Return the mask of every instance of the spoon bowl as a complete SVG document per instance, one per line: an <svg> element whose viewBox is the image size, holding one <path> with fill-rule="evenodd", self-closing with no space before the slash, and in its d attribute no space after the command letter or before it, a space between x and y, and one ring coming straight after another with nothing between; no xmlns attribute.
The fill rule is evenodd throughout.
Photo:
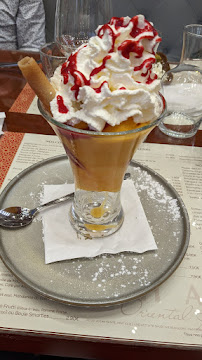
<svg viewBox="0 0 202 360"><path fill-rule="evenodd" d="M50 206L52 206L65 201L73 199L74 195L74 192L71 193L62 197L41 205L33 209L30 209L17 206L14 206L3 209L0 210L0 226L6 228L20 228L26 226L32 222L36 214L40 211Z"/></svg>

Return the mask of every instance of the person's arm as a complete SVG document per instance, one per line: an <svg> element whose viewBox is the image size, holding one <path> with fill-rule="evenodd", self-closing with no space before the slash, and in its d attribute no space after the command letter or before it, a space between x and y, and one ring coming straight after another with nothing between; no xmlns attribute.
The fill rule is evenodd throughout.
<svg viewBox="0 0 202 360"><path fill-rule="evenodd" d="M18 8L18 4L19 0L12 0L12 3L8 0L0 0L0 49L13 49L11 50L17 49L16 25L15 21Z"/></svg>
<svg viewBox="0 0 202 360"><path fill-rule="evenodd" d="M19 7L16 19L17 39L18 45L18 49L25 50L38 50L41 46L45 44L45 15L44 8L42 0L19 0Z"/></svg>

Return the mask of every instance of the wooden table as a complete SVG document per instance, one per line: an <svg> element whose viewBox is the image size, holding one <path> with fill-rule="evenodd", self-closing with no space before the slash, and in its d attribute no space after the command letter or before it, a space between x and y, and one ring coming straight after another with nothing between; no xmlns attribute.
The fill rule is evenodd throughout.
<svg viewBox="0 0 202 360"><path fill-rule="evenodd" d="M35 332L31 329L28 331L9 329L4 329L0 327L0 350L61 356L91 359L131 359L141 356L141 359L153 358L160 359L162 358L167 359L173 358L174 359L201 359L202 355L202 351L199 349L192 350L181 347L173 348L156 344L151 344L151 346L144 346L139 343L116 340L106 338L98 339L81 335L80 336L53 334L43 334ZM45 134L53 134L53 131L40 115L35 115L10 112L8 111L24 87L25 82L17 66L10 68L0 68L0 111L6 111L6 118L3 130L6 131ZM147 138L147 142L153 142L165 144L174 144L192 146L202 146L202 131L198 131L194 137L189 139L179 140L165 136L157 127ZM27 54L14 51L0 51L0 62L15 62ZM39 59L39 54L34 54L35 59Z"/></svg>

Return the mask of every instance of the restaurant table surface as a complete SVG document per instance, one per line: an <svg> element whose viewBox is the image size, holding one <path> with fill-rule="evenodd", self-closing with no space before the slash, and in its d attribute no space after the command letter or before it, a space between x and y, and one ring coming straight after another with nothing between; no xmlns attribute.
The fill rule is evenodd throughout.
<svg viewBox="0 0 202 360"><path fill-rule="evenodd" d="M116 340L108 338L104 338L100 339L86 336L53 334L40 333L30 330L2 329L0 323L0 351L12 351L19 352L71 357L90 359L121 359L125 357L129 359L139 355L143 359L150 357L158 359L162 358L167 359L171 357L174 359L181 358L186 360L187 358L198 359L202 357L202 350L195 348L194 350L180 346L172 347L155 344L151 344L147 346L144 344L123 340ZM6 112L6 118L2 131L54 135L53 131L43 118L39 115L13 112L8 112L12 105L24 87L26 82L17 66L2 69L0 64L0 112ZM202 132L200 129L194 137L187 139L177 139L166 136L156 127L147 138L146 142L154 143L193 146L202 147ZM0 50L0 63L14 63L14 64L24 56L29 55L33 56L37 60L39 60L39 53L28 53L16 51L10 51Z"/></svg>

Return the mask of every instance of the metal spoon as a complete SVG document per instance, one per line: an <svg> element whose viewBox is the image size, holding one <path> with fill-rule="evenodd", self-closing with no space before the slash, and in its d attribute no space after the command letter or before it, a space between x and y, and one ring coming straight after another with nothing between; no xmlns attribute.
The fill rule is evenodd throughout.
<svg viewBox="0 0 202 360"><path fill-rule="evenodd" d="M56 204L69 200L73 199L74 195L74 192L71 193L62 197L58 199L53 200L47 203L41 205L33 209L24 208L17 206L10 207L3 209L0 210L0 226L7 228L17 228L25 226L31 223L36 214L43 209Z"/></svg>
<svg viewBox="0 0 202 360"><path fill-rule="evenodd" d="M33 209L24 208L17 206L10 207L3 209L0 210L0 226L4 227L5 228L19 228L27 225L31 223L36 214L43 209L56 204L69 200L73 199L74 195L74 192L71 193L62 197L58 199L53 200L47 203L40 205L37 207ZM124 180L125 180L131 177L131 173L126 173L124 176Z"/></svg>

